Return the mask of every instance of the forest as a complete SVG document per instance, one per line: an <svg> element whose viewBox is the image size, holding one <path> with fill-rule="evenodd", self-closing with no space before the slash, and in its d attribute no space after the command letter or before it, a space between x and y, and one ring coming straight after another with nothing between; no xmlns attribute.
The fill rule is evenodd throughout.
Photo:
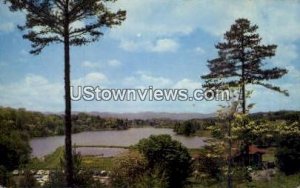
<svg viewBox="0 0 300 188"><path fill-rule="evenodd" d="M299 2L271 1L226 1L225 5L220 1L175 1L71 0L2 0L1 4L0 21L1 56L0 65L0 187L75 188L87 187L96 188L213 188L280 187L291 188L300 187L300 123L299 98L299 38ZM206 90L212 98L227 90L230 95L227 101L212 101L208 98L204 101L193 101L193 96L186 101L153 100L150 96L148 101L90 101L95 91L89 91L81 101L71 101L72 86L90 86L98 84L106 88L151 88L155 86L167 89ZM166 118L132 119L100 116L101 112L152 112L159 113L176 112L214 114L205 118L177 119ZM31 56L26 53L29 46Z"/></svg>

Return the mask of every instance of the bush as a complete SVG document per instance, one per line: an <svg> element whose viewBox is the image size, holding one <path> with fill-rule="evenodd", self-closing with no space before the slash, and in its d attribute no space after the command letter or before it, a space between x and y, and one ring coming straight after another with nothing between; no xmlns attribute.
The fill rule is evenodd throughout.
<svg viewBox="0 0 300 188"><path fill-rule="evenodd" d="M196 169L199 175L200 176L205 177L208 179L216 180L220 181L223 176L223 169L226 164L226 160L224 157L224 150L225 148L224 143L220 142L216 142L218 143L210 143L212 144L206 146L202 149L200 154L198 158L195 161L195 171Z"/></svg>
<svg viewBox="0 0 300 188"><path fill-rule="evenodd" d="M300 171L300 137L297 135L286 135L288 136L284 136L280 139L276 153L276 157L278 166L281 171L288 175L296 173Z"/></svg>
<svg viewBox="0 0 300 188"><path fill-rule="evenodd" d="M34 177L30 172L29 170L25 170L24 175L20 180L19 183L19 187L25 188L29 188L36 187L37 185L36 179Z"/></svg>
<svg viewBox="0 0 300 188"><path fill-rule="evenodd" d="M156 170L160 177L165 177L167 182L166 181L167 187L183 187L186 183L188 178L191 173L191 158L188 151L186 147L182 146L180 142L171 139L171 135L161 135L155 136L153 135L148 138L140 140L140 141L136 146L140 153L144 155L147 161L147 168L151 171L152 175Z"/></svg>
<svg viewBox="0 0 300 188"><path fill-rule="evenodd" d="M145 176L146 172L146 159L139 153L135 151L131 151L128 155L122 156L115 159L114 164L115 164L111 172L111 180L113 187L122 187L126 188L129 187L133 187L140 181L141 177Z"/></svg>

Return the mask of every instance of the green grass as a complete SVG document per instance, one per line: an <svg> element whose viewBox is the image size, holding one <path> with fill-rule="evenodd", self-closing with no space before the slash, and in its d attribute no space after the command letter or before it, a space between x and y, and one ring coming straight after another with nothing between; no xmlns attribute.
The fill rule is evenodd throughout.
<svg viewBox="0 0 300 188"><path fill-rule="evenodd" d="M192 157L196 155L200 154L201 149L188 149L189 153Z"/></svg>
<svg viewBox="0 0 300 188"><path fill-rule="evenodd" d="M83 157L82 162L82 168L87 169L94 169L107 170L111 170L113 166L113 157L108 157L102 158L104 157L100 157L86 156L88 157Z"/></svg>
<svg viewBox="0 0 300 188"><path fill-rule="evenodd" d="M63 154L64 149L63 147L59 147L52 153L44 157L44 159L33 158L30 162L27 167L29 169L55 169L60 168L60 161L62 157L63 159L64 152ZM94 169L109 170L111 169L113 165L113 161L114 157L109 157L89 156L82 156L82 167L88 169ZM189 153L193 156L199 153L200 149L189 149ZM123 148L127 149L130 147L116 146L104 146L104 147L108 148ZM101 146L95 146L81 146L77 145L76 147L103 147L101 144Z"/></svg>
<svg viewBox="0 0 300 188"><path fill-rule="evenodd" d="M251 186L257 188L294 188L300 186L300 173L298 174L287 176L283 174L278 174L269 181L258 181L248 184ZM245 185L243 185L243 187L248 187Z"/></svg>
<svg viewBox="0 0 300 188"><path fill-rule="evenodd" d="M43 158L45 159L40 159L36 158L32 159L28 165L28 168L31 169L55 169L59 167L60 163L60 159L63 157L64 153L64 148L62 147L58 147L53 153L48 155Z"/></svg>
<svg viewBox="0 0 300 188"><path fill-rule="evenodd" d="M197 136L202 137L207 137L211 138L212 137L211 132L211 130L200 130L196 131L197 132L193 135Z"/></svg>
<svg viewBox="0 0 300 188"><path fill-rule="evenodd" d="M115 148L128 149L132 147L130 146L116 146L110 145L112 146L106 145L74 145L76 146L72 146L76 148L83 147L92 147L107 148Z"/></svg>
<svg viewBox="0 0 300 188"><path fill-rule="evenodd" d="M37 169L35 170L42 169L55 169L60 168L60 161L63 156L64 152L63 153L64 149L63 147L59 147L51 154L46 156L42 159L33 158L30 162L27 167L29 169ZM94 169L109 170L112 168L113 162L112 163L113 157L108 157L88 156L82 156L82 168L90 169Z"/></svg>
<svg viewBox="0 0 300 188"><path fill-rule="evenodd" d="M256 188L295 188L300 185L300 173L294 175L288 176L281 173L277 173L270 181L263 180L265 181L257 181L248 183L242 182L233 182L234 188L247 188L251 187ZM56 151L49 155L44 158L44 160L40 159L32 159L29 165L28 164L28 169L55 169L60 168L60 160L63 156L63 147L58 147ZM87 169L112 170L114 163L114 157L109 157L87 156L82 156L82 168ZM197 188L219 188L226 187L226 181L220 182L205 182L195 181L192 177L191 179L192 183L190 187ZM274 161L274 154L276 148L268 148L267 152L264 156L264 161ZM200 149L189 149L189 152L192 156L198 154L200 151ZM97 147L97 146L83 146L86 147ZM117 145L112 147L118 147ZM81 147L80 145L76 147ZM98 146L99 148L103 146Z"/></svg>
<svg viewBox="0 0 300 188"><path fill-rule="evenodd" d="M295 188L299 186L300 186L300 173L293 175L287 176L282 173L278 172L277 173L274 177L272 177L270 181L266 180L257 181L249 182L233 182L234 188L250 188L248 187L255 188ZM192 183L191 187L196 188L222 188L227 186L226 181L218 182L203 182L195 181L192 177L191 179ZM268 148L266 154L263 155L263 161L274 162L275 160L275 156L276 148L272 147ZM196 153L200 151L196 149L194 150L189 150L190 154L198 154Z"/></svg>
<svg viewBox="0 0 300 188"><path fill-rule="evenodd" d="M275 160L275 156L276 148L272 147L270 148L268 148L267 151L263 156L263 161L272 162L276 161Z"/></svg>
<svg viewBox="0 0 300 188"><path fill-rule="evenodd" d="M242 182L241 183L233 182L233 187L236 188L295 188L299 186L300 186L300 173L293 175L287 176L283 174L279 173L269 181L265 180L260 181L256 181L248 183ZM224 181L222 182L211 182L209 183L193 182L191 186L189 187L196 188L221 188L226 187L226 182Z"/></svg>

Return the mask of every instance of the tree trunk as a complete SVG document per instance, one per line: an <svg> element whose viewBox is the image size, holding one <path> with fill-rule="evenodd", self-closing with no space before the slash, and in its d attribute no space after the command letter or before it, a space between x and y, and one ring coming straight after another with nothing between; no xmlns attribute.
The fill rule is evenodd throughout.
<svg viewBox="0 0 300 188"><path fill-rule="evenodd" d="M245 93L246 93L244 81L244 78L243 80L242 83L243 81L242 88L242 108L243 114L246 114L246 97Z"/></svg>
<svg viewBox="0 0 300 188"><path fill-rule="evenodd" d="M68 188L73 186L73 166L72 147L72 141L71 134L72 130L71 113L71 106L70 85L70 56L69 45L68 41L65 41L65 156L66 166L65 168L67 184Z"/></svg>
<svg viewBox="0 0 300 188"><path fill-rule="evenodd" d="M245 87L245 58L244 45L244 41L243 37L241 42L242 48L242 54L241 61L242 67L241 65L242 76L241 81L242 81L241 85L242 83L242 110L243 114L246 114L246 97L245 92L246 94Z"/></svg>
<svg viewBox="0 0 300 188"><path fill-rule="evenodd" d="M231 120L229 120L228 123L229 123L228 126L228 167L227 171L228 169L227 180L227 188L231 188L233 187L232 182L232 148L231 131Z"/></svg>
<svg viewBox="0 0 300 188"><path fill-rule="evenodd" d="M68 0L67 0L65 8L65 13L64 34L64 54L65 60L64 65L65 65L64 69L65 79L64 77L65 85L65 160L66 164L65 168L66 178L67 187L73 187L74 184L73 179L73 166L72 145L72 140L71 135L72 131L71 112L71 105L70 84L70 54L69 33L68 3Z"/></svg>

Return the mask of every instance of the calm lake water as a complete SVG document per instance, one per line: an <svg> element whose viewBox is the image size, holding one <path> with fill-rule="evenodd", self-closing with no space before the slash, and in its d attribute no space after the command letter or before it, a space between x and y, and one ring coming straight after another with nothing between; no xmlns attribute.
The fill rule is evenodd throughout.
<svg viewBox="0 0 300 188"><path fill-rule="evenodd" d="M172 129L164 128L153 128L131 128L127 130L123 130L117 131L118 130L108 131L98 131L77 133L72 135L73 144L80 145L96 145L119 146L128 146L136 144L140 139L149 137L150 135L169 134L175 139L179 141L184 145L189 148L197 148L201 147L205 145L205 138L199 137L188 137L177 135L174 133ZM50 136L52 137L35 138L30 141L30 143L32 150L32 157L42 157L51 153L55 151L59 147L64 145L64 136ZM92 154L96 152L101 153L105 156L112 156L121 152L125 150L117 148L79 148L82 153Z"/></svg>

